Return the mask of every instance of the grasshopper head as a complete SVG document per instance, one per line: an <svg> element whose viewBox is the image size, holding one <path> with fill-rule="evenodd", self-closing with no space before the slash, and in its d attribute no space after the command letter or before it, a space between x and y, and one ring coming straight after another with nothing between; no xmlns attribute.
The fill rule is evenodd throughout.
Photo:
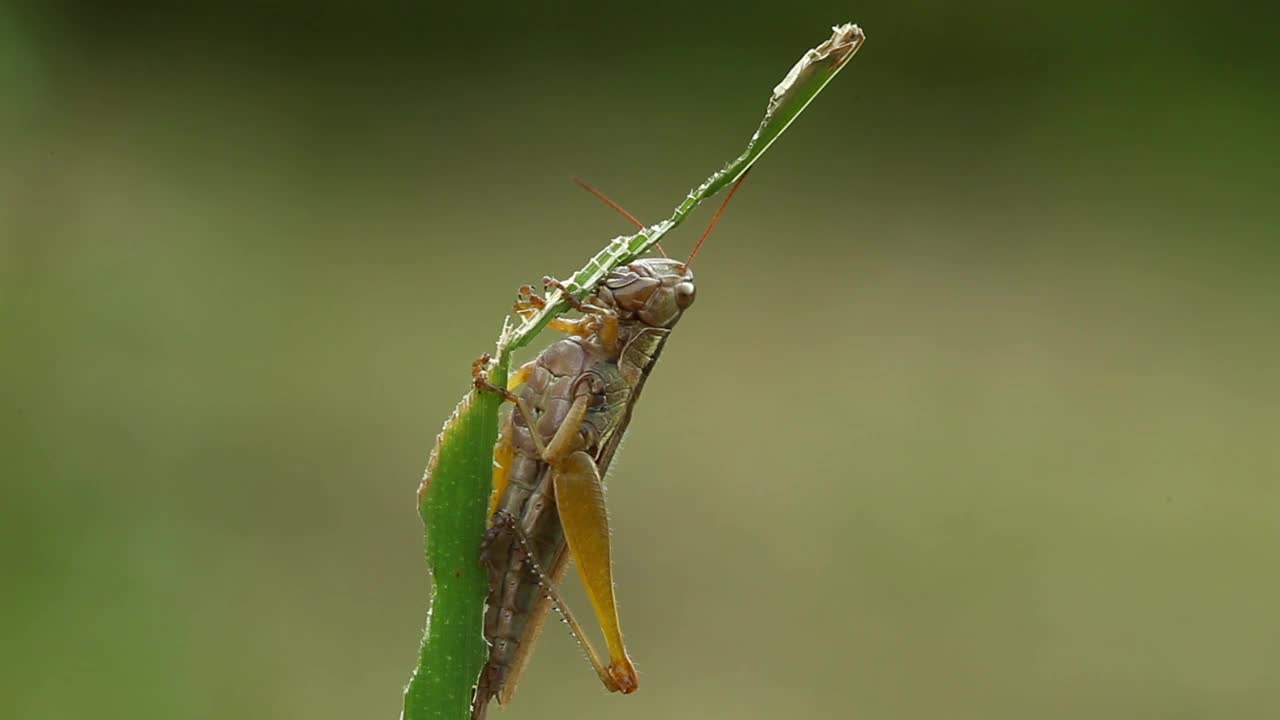
<svg viewBox="0 0 1280 720"><path fill-rule="evenodd" d="M645 258L617 268L606 277L599 287L598 294L604 301L615 307L625 315L629 315L652 327L671 328L694 300L696 293L692 272L685 263L667 258Z"/></svg>
<svg viewBox="0 0 1280 720"><path fill-rule="evenodd" d="M703 244L714 228L725 208L747 176L750 167L739 174L711 221L686 260L682 262L665 257L640 259L615 269L597 286L595 295L604 303L618 310L622 318L639 321L651 328L671 329L695 299L696 290L690 266ZM640 222L588 185L579 181L582 185L628 217L639 227Z"/></svg>

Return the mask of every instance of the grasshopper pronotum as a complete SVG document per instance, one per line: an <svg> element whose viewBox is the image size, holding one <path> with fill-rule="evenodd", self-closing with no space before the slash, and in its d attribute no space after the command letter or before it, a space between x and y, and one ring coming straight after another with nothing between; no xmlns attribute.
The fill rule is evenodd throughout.
<svg viewBox="0 0 1280 720"><path fill-rule="evenodd" d="M736 181L687 260L644 258L616 268L581 302L567 295L581 318L552 320L549 327L568 334L511 375L507 388L492 387L483 376L484 361L476 363L476 387L502 394L516 406L506 420L496 449L490 527L482 543L481 557L490 574L484 632L491 649L474 696L472 720L483 720L490 700L508 703L553 603L560 612L608 690L629 693L637 689L638 677L623 643L614 596L609 530L602 481L617 451L643 387L677 321L696 298L690 264L746 174ZM573 558L608 646L607 661L594 647L555 589ZM535 312L546 303L527 286L522 288L514 310L523 316ZM600 196L638 225L632 215ZM558 282L547 277L546 286L562 288Z"/></svg>

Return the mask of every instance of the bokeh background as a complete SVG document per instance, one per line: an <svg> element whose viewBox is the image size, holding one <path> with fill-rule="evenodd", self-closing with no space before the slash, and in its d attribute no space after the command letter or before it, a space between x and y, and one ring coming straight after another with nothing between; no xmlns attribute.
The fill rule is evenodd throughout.
<svg viewBox="0 0 1280 720"><path fill-rule="evenodd" d="M413 496L432 441L521 283L571 271L627 223L567 181L580 173L650 221L744 145L775 82L834 22L858 21L870 37L861 54L753 172L698 262L700 293L651 382L610 485L623 620L643 681L628 698L605 694L566 632L548 631L508 718L1263 718L1280 716L1280 255L1276 247L1280 96L1274 10L1180 2L689 4L294 3L29 2L0 3L0 705L3 718L394 718L418 647L428 594ZM684 253L711 212L706 208L666 245Z"/></svg>

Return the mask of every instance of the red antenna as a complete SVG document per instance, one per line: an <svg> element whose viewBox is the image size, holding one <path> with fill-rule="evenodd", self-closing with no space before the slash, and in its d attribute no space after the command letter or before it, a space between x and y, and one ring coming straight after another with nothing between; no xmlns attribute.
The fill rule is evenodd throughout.
<svg viewBox="0 0 1280 720"><path fill-rule="evenodd" d="M749 167L734 183L714 215L708 226L685 262L684 267L688 269L705 241L719 221L723 212L751 169Z"/></svg>
<svg viewBox="0 0 1280 720"><path fill-rule="evenodd" d="M638 229L643 230L646 226L634 216L599 190L589 184L579 177L575 176L571 179L578 185L592 194L629 220ZM664 257L668 257L659 243L654 243L657 249Z"/></svg>

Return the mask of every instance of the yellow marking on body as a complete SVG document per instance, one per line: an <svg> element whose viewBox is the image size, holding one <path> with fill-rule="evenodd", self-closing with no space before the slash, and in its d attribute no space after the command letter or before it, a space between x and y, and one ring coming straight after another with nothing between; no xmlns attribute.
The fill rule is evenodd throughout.
<svg viewBox="0 0 1280 720"><path fill-rule="evenodd" d="M495 448L493 460L492 491L489 504L488 517L492 517L509 482L509 476L515 453L511 423L508 417Z"/></svg>
<svg viewBox="0 0 1280 720"><path fill-rule="evenodd" d="M492 488L488 517L492 517L509 482L509 474L515 452L510 416L507 417L494 451L493 461ZM530 361L509 375L507 385L508 390L514 390L528 381L535 367L535 361Z"/></svg>
<svg viewBox="0 0 1280 720"><path fill-rule="evenodd" d="M537 361L530 361L519 368L508 376L507 389L513 391L523 384L527 382L535 367Z"/></svg>

